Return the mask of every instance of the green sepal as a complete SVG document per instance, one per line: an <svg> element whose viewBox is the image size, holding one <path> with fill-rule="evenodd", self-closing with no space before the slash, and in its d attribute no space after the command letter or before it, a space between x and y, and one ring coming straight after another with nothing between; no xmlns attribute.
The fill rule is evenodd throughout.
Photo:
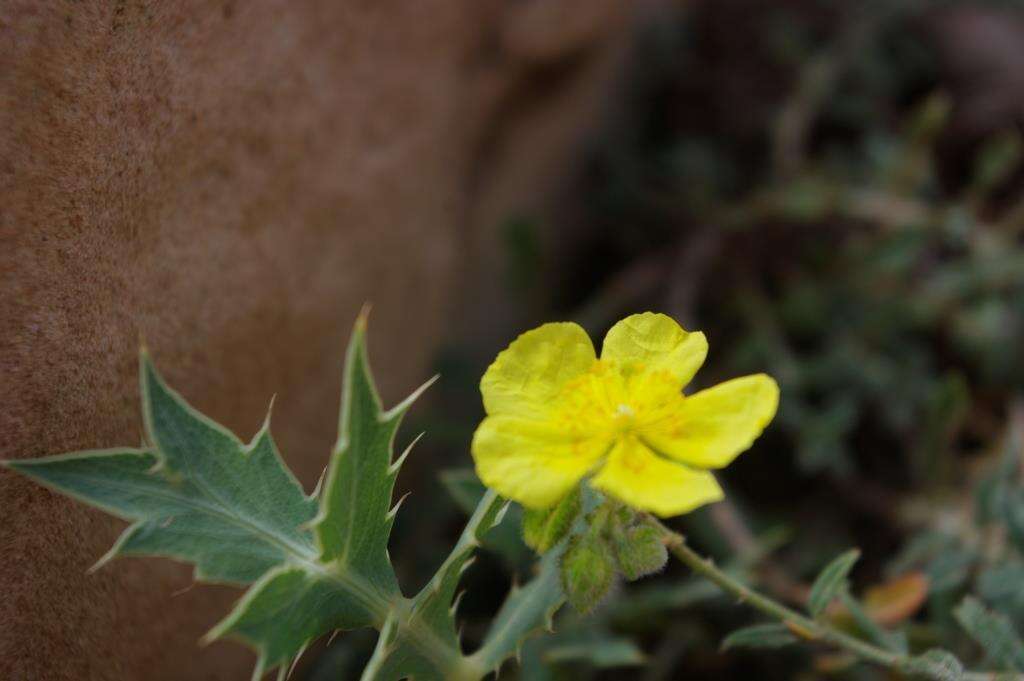
<svg viewBox="0 0 1024 681"><path fill-rule="evenodd" d="M663 532L651 525L645 523L632 527L614 528L612 534L612 544L620 572L626 580L634 581L644 576L660 571L668 561L668 552L663 540Z"/></svg>
<svg viewBox="0 0 1024 681"><path fill-rule="evenodd" d="M524 509L522 529L524 542L540 554L546 553L568 535L579 515L582 505L582 499L580 489L576 487L551 509Z"/></svg>
<svg viewBox="0 0 1024 681"><path fill-rule="evenodd" d="M602 537L595 531L571 538L561 562L561 581L567 600L577 611L583 614L590 612L599 605L613 586L617 572L615 563Z"/></svg>
<svg viewBox="0 0 1024 681"><path fill-rule="evenodd" d="M522 537L525 544L532 549L540 553L539 548L543 540L544 532L548 518L551 515L552 509L533 509L524 507L522 515Z"/></svg>

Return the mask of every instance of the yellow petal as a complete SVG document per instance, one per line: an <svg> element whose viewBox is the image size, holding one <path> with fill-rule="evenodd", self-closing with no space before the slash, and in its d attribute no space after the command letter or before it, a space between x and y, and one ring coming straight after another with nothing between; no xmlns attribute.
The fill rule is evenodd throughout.
<svg viewBox="0 0 1024 681"><path fill-rule="evenodd" d="M749 447L775 415L779 397L779 388L772 378L762 373L731 380L684 398L677 417L656 426L647 427L642 434L644 441L660 453L690 465L706 468L719 468L727 465L740 453Z"/></svg>
<svg viewBox="0 0 1024 681"><path fill-rule="evenodd" d="M554 505L589 471L607 450L608 441L592 440L575 440L563 430L549 423L506 416L491 416L484 419L475 433L472 444L472 452L478 476L484 484L506 497L532 508L544 508Z"/></svg>
<svg viewBox="0 0 1024 681"><path fill-rule="evenodd" d="M625 365L639 363L647 370L666 370L679 381L681 387L690 381L705 359L708 347L704 334L699 332L687 332L668 316L658 313L646 312L630 316L618 322L610 329L603 342L601 358Z"/></svg>
<svg viewBox="0 0 1024 681"><path fill-rule="evenodd" d="M574 322L545 324L521 335L499 354L487 370L481 381L481 389L485 410L489 415L502 414L544 420L554 406L553 401L566 383L591 368L596 359L592 342L584 330Z"/></svg>
<svg viewBox="0 0 1024 681"><path fill-rule="evenodd" d="M613 448L606 463L591 481L592 486L635 508L650 511L662 517L668 517L686 513L702 505L722 499L724 495L713 475L705 471L691 469L659 457L633 437L624 437Z"/></svg>

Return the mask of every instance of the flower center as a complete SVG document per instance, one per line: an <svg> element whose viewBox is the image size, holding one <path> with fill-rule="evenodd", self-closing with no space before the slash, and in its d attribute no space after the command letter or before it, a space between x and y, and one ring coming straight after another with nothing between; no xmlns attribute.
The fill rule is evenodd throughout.
<svg viewBox="0 0 1024 681"><path fill-rule="evenodd" d="M617 405L612 418L614 431L617 436L622 436L627 435L634 430L636 419L636 415L634 410L629 404L621 403Z"/></svg>
<svg viewBox="0 0 1024 681"><path fill-rule="evenodd" d="M641 434L648 429L676 419L683 398L679 382L667 371L645 371L634 366L621 367L608 361L598 360L589 371L566 385L558 399L557 418L574 438L589 439L594 437L617 438Z"/></svg>

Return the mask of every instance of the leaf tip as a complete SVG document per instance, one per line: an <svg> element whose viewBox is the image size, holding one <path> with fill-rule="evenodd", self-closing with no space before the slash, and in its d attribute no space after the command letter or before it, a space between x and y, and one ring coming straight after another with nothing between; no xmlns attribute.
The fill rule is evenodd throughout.
<svg viewBox="0 0 1024 681"><path fill-rule="evenodd" d="M231 616L229 615L211 628L204 634L200 637L199 642L201 646L206 646L220 639L230 630L231 624Z"/></svg>
<svg viewBox="0 0 1024 681"><path fill-rule="evenodd" d="M120 551L121 542L119 540L91 566L86 570L86 574L91 575L98 571L117 557Z"/></svg>
<svg viewBox="0 0 1024 681"><path fill-rule="evenodd" d="M261 653L254 668L252 678L251 676L251 681L260 681L266 672L266 663L265 654Z"/></svg>
<svg viewBox="0 0 1024 681"><path fill-rule="evenodd" d="M425 432L421 432L411 441L396 460L390 464L388 471L389 475L393 475L397 474L414 447L422 438L425 434Z"/></svg>
<svg viewBox="0 0 1024 681"><path fill-rule="evenodd" d="M357 316L355 324L355 329L357 333L364 334L366 331L369 316L372 310L372 303L366 300L363 304Z"/></svg>
<svg viewBox="0 0 1024 681"><path fill-rule="evenodd" d="M435 374L416 389L408 396L398 404L383 415L384 420L388 420L403 415L420 396L440 378L440 374Z"/></svg>
<svg viewBox="0 0 1024 681"><path fill-rule="evenodd" d="M467 559L464 562L460 567L458 573L460 576L466 572L476 561L476 556L472 556Z"/></svg>
<svg viewBox="0 0 1024 681"><path fill-rule="evenodd" d="M488 530L498 526L504 519L511 505L511 501L506 501L503 506L499 509L494 518Z"/></svg>
<svg viewBox="0 0 1024 681"><path fill-rule="evenodd" d="M313 490L307 497L311 500L316 500L320 499L323 489L325 478L327 474L328 468L324 467ZM300 525L298 529L307 530L311 529L315 526L317 519L316 515L308 521Z"/></svg>
<svg viewBox="0 0 1024 681"><path fill-rule="evenodd" d="M461 590L454 599L452 604L449 609L449 613L453 618L456 614L459 606L464 596L465 596L466 590Z"/></svg>
<svg viewBox="0 0 1024 681"><path fill-rule="evenodd" d="M269 431L271 419L277 396L277 393L273 393L270 398L268 406L264 420L262 428L264 430Z"/></svg>
<svg viewBox="0 0 1024 681"><path fill-rule="evenodd" d="M392 521L397 514L401 506L411 493L412 492L407 492L403 494L387 513L385 517L387 521Z"/></svg>

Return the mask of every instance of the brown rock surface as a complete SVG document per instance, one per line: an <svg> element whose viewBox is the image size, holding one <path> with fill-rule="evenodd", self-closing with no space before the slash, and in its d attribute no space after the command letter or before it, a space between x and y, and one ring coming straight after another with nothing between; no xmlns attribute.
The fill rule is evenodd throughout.
<svg viewBox="0 0 1024 681"><path fill-rule="evenodd" d="M458 279L474 242L469 232L484 231L520 196L543 195L539 182L565 172L575 143L592 122L584 117L605 94L630 27L626 1L597 3L589 12L611 13L565 23L581 86L568 72L564 97L520 120L502 118L530 78L530 62L559 59L558 36L541 13L518 19L514 3L441 0L419 3L317 0L301 3L0 0L0 457L20 458L139 442L135 351L142 334L170 383L202 410L246 438L257 428L275 391L275 432L286 458L308 485L315 481L334 435L342 352L350 324L363 301L374 301L371 344L388 402L420 383ZM236 591L190 585L189 569L164 560L121 560L89 576L85 570L109 547L121 524L0 470L0 678L20 681L60 679L246 679L252 655L231 643L199 648L197 638L224 612ZM521 124L538 128L545 172L533 175L520 147L515 170L476 177L489 163L483 138L529 139L503 129ZM485 38L503 34L498 24L511 25L505 53ZM547 31L530 42L529 22L541 21Z"/></svg>

